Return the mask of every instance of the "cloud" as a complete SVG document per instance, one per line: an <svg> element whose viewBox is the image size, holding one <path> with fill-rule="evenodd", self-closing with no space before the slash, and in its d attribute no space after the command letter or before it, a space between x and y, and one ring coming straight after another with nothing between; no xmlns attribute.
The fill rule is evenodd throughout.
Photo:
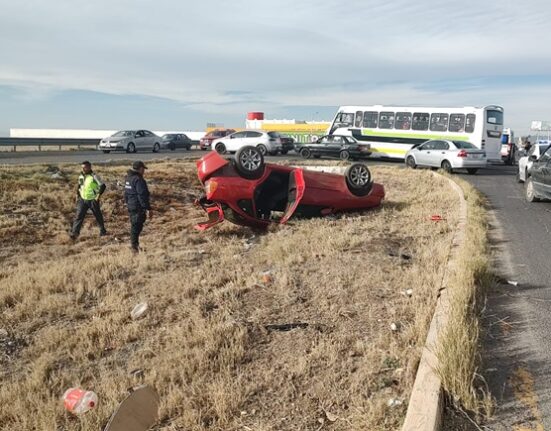
<svg viewBox="0 0 551 431"><path fill-rule="evenodd" d="M496 103L504 99L515 109L520 99L511 99L511 93L523 98L534 74L550 69L551 59L543 50L551 41L547 25L551 16L551 5L541 0L519 2L506 0L496 3L468 0L458 2L352 0L346 1L280 0L276 2L261 0L182 2L174 0L58 1L28 0L24 2L5 2L0 20L1 57L0 84L25 88L24 97L48 97L55 91L82 90L119 95L140 95L173 100L207 113L234 114L251 107L267 110L289 106L388 103L433 103L458 104L468 99L471 104ZM534 116L536 105L544 110L540 115L551 117L546 106L522 102ZM551 95L546 80L549 75L543 75L540 95Z"/></svg>

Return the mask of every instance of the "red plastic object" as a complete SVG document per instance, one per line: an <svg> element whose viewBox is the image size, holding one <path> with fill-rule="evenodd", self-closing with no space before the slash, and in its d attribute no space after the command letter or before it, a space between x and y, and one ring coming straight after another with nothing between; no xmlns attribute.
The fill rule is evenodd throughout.
<svg viewBox="0 0 551 431"><path fill-rule="evenodd" d="M264 120L264 113L262 112L249 112L247 115L247 119L250 120Z"/></svg>
<svg viewBox="0 0 551 431"><path fill-rule="evenodd" d="M431 217L431 221L433 221L437 222L445 220L442 216L438 215L432 215Z"/></svg>

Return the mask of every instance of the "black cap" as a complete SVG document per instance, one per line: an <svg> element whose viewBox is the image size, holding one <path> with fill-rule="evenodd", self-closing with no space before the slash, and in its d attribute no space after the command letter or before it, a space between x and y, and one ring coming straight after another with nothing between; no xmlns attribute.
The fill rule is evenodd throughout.
<svg viewBox="0 0 551 431"><path fill-rule="evenodd" d="M90 162L86 160L87 161L84 161L80 164L83 165L91 166L91 163Z"/></svg>
<svg viewBox="0 0 551 431"><path fill-rule="evenodd" d="M137 170L142 168L147 169L148 169L144 163L142 162L144 161L135 161L132 166L134 170Z"/></svg>

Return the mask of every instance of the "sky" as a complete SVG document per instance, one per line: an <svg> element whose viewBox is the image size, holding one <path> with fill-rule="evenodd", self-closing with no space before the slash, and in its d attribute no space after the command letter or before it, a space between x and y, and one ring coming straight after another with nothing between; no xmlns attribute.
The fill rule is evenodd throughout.
<svg viewBox="0 0 551 431"><path fill-rule="evenodd" d="M288 0L203 0L196 2L177 0L0 0L0 136L7 136L10 128L82 128L105 129L145 128L155 130L203 130L209 121L232 127L243 126L247 111L264 111L267 118L331 119L339 105L361 105L384 104L442 106L481 106L494 103L505 107L505 125L526 134L532 120L551 120L551 55L547 52L551 42L551 3L543 0L458 1Z"/></svg>

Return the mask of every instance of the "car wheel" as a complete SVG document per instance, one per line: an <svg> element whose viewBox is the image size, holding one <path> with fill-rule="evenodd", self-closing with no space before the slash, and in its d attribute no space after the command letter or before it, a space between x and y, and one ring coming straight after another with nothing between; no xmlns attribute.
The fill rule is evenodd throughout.
<svg viewBox="0 0 551 431"><path fill-rule="evenodd" d="M260 153L264 156L268 153L266 146L262 144L260 144L256 147Z"/></svg>
<svg viewBox="0 0 551 431"><path fill-rule="evenodd" d="M303 148L302 150L301 148L300 154L303 158L308 159L311 157L311 150L307 148Z"/></svg>
<svg viewBox="0 0 551 431"><path fill-rule="evenodd" d="M221 143L217 143L215 147L215 151L219 153L220 154L225 154L226 152L226 148L225 144Z"/></svg>
<svg viewBox="0 0 551 431"><path fill-rule="evenodd" d="M345 173L345 177L348 188L350 192L356 196L364 196L368 194L371 190L373 185L370 171L366 165L362 163L355 163L348 167Z"/></svg>
<svg viewBox="0 0 551 431"><path fill-rule="evenodd" d="M281 155L286 155L288 152L288 150L281 150Z"/></svg>
<svg viewBox="0 0 551 431"><path fill-rule="evenodd" d="M416 169L417 167L415 160L413 156L408 156L406 160L406 165L407 167L412 169Z"/></svg>
<svg viewBox="0 0 551 431"><path fill-rule="evenodd" d="M536 196L533 183L532 178L527 178L525 185L525 190L526 200L531 203L534 202L538 202L540 199L536 197Z"/></svg>
<svg viewBox="0 0 551 431"><path fill-rule="evenodd" d="M176 150L176 146L175 144L171 144L170 149L171 151L175 151Z"/></svg>
<svg viewBox="0 0 551 431"><path fill-rule="evenodd" d="M256 179L261 177L265 169L264 156L258 147L250 146L244 146L238 150L235 156L235 166L239 174L243 177L249 179Z"/></svg>
<svg viewBox="0 0 551 431"><path fill-rule="evenodd" d="M159 152L160 148L160 147L159 143L155 143L153 147L152 152L155 153Z"/></svg>
<svg viewBox="0 0 551 431"><path fill-rule="evenodd" d="M444 160L441 165L441 169L448 173L453 173L453 169L450 162L446 160Z"/></svg>
<svg viewBox="0 0 551 431"><path fill-rule="evenodd" d="M108 154L110 153L110 150L103 150L103 153Z"/></svg>
<svg viewBox="0 0 551 431"><path fill-rule="evenodd" d="M191 151L191 145L187 145L186 149L187 151Z"/></svg>
<svg viewBox="0 0 551 431"><path fill-rule="evenodd" d="M350 154L349 151L345 150L341 150L339 154L339 158L342 160L348 160L350 158Z"/></svg>
<svg viewBox="0 0 551 431"><path fill-rule="evenodd" d="M474 175L479 170L476 168L469 168L468 167L467 172L469 175Z"/></svg>
<svg viewBox="0 0 551 431"><path fill-rule="evenodd" d="M136 153L136 148L134 143L129 143L127 147L127 148L126 152L129 153Z"/></svg>

